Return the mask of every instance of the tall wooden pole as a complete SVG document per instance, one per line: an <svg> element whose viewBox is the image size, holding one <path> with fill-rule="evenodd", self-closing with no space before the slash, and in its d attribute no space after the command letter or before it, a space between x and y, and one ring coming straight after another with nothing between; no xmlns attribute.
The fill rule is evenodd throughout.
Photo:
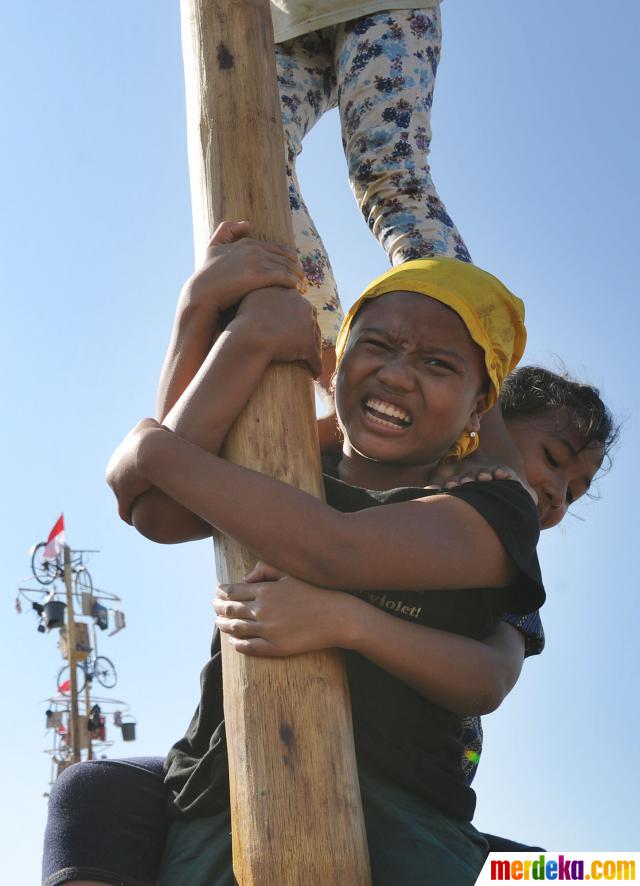
<svg viewBox="0 0 640 886"><path fill-rule="evenodd" d="M298 886L305 884L364 886L371 881L354 751L348 689L342 660L337 652L310 654L285 660L248 659L234 652L223 639L225 718L230 771L234 874L240 886ZM196 255L199 261L216 224L225 219L250 219L253 236L293 245L269 0L180 0L187 103L188 143ZM235 462L278 477L317 496L323 495L311 380L301 365L273 366L231 432L225 446L225 456ZM222 582L238 581L254 563L252 555L229 538L216 538L217 572Z"/></svg>
<svg viewBox="0 0 640 886"><path fill-rule="evenodd" d="M78 709L77 656L76 635L73 602L72 575L70 552L69 546L65 545L63 550L64 554L64 576L66 595L66 621L70 683L70 728L73 763L79 762L81 758L81 740Z"/></svg>

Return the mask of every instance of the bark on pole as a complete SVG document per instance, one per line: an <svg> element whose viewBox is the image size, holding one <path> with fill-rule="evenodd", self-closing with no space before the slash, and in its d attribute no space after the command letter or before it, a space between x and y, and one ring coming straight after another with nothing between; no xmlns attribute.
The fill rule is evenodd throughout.
<svg viewBox="0 0 640 886"><path fill-rule="evenodd" d="M343 662L338 652L315 653L284 660L263 660L243 657L232 650L223 638L225 717L230 770L234 873L240 886L300 886L306 884L363 886L371 882L353 742L350 704ZM187 103L188 145L196 258L199 262L215 226L222 220L250 219L253 236L293 245L269 0L180 0ZM225 446L225 457L322 496L322 485L311 378L305 369L297 365L273 365L230 434ZM215 540L218 577L224 582L240 580L256 559L232 540L220 536Z"/></svg>

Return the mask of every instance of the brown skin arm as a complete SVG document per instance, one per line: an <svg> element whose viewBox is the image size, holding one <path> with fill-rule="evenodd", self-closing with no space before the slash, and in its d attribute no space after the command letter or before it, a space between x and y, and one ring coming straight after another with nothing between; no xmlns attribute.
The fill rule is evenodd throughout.
<svg viewBox="0 0 640 886"><path fill-rule="evenodd" d="M219 322L220 312L214 307L205 309L193 299L189 282L181 290L169 344L162 368L158 388L156 403L156 417L161 423L189 385L206 359L221 330Z"/></svg>
<svg viewBox="0 0 640 886"><path fill-rule="evenodd" d="M511 625L501 622L493 633L482 641L408 622L392 616L361 600L351 597L360 606L357 615L361 621L349 620L353 635L347 647L360 653L413 688L426 698L460 716L484 715L496 710L517 682L524 659L524 639L521 633Z"/></svg>
<svg viewBox="0 0 640 886"><path fill-rule="evenodd" d="M159 380L156 415L159 421L212 453L217 453L228 431L260 380L269 362L278 359L277 343L269 342L269 336L281 339L283 329L299 347L299 358L308 360L313 374L319 374L318 387L326 393L335 364L333 348L323 352L321 368L310 348L307 317L298 309L297 318L303 325L297 328L281 295L266 291L273 317L281 316L289 321L276 329L266 321L265 313L250 309L251 298L238 312L250 316L256 328L252 331L249 323L232 322L220 340L220 318L223 311L237 303L248 292L269 287L295 287L300 285L304 275L294 252L276 244L248 239L249 223L243 222L222 222L210 242L204 263L185 284L180 294L169 344ZM133 511L134 524L144 535L164 543L177 543L211 536L211 526L157 488L148 488L139 498ZM335 419L329 416L318 423L324 444L328 446L338 437ZM210 369L215 360L215 377L202 380ZM280 347L280 355L296 349Z"/></svg>
<svg viewBox="0 0 640 886"><path fill-rule="evenodd" d="M304 360L314 374L320 374L319 334L312 307L294 290L285 290L271 287L245 296L235 318L221 334L183 393L164 419L164 425L212 453L218 451L228 431L259 382L270 362ZM156 485L152 483L138 498L132 511L133 523L141 533L159 542L172 543L206 537L211 534L211 525Z"/></svg>
<svg viewBox="0 0 640 886"><path fill-rule="evenodd" d="M233 306L249 292L267 287L296 287L303 280L303 272L294 252L276 244L248 239L249 222L222 222L211 238L203 264L184 285L179 297L169 345L160 376L157 398L158 421L212 452L217 452L229 429L258 383L270 361L277 358L267 339L271 332L268 323L260 329L261 312L257 310L255 330L247 321L234 320L220 337L221 312ZM142 533L165 543L176 543L211 536L211 526L157 488L149 488L139 497L134 509L134 523ZM213 380L199 388L197 382L215 360L218 371ZM266 296L275 311L287 304L281 295L267 292ZM320 366L314 362L311 371L320 372Z"/></svg>
<svg viewBox="0 0 640 886"><path fill-rule="evenodd" d="M214 604L219 629L227 635L233 648L246 656L279 657L333 647L340 647L358 652L437 704L459 715L481 715L496 709L517 681L524 659L524 638L512 625L501 622L490 635L481 641L424 626L394 616L363 600L343 592L320 588L281 573L266 564L259 564L254 571L258 580L220 586Z"/></svg>
<svg viewBox="0 0 640 886"><path fill-rule="evenodd" d="M232 464L192 444L149 419L140 423L118 447L107 469L107 478L118 499L121 516L131 522L130 511L134 500L151 485L157 487L212 526L233 537L257 555L284 572L320 586L351 590L412 590L506 586L516 569L490 525L468 503L447 495L436 495L425 499L344 514L285 483Z"/></svg>
<svg viewBox="0 0 640 886"><path fill-rule="evenodd" d="M165 425L206 448L210 452L217 452L237 415L236 408L241 409L252 393L270 361L268 348L256 338L252 341L251 330L236 320L218 339L188 386L188 394L164 417ZM209 537L212 531L210 524L155 486L148 489L138 497L132 511L133 524L142 534L162 543L175 543ZM209 373L206 386L198 387L198 380L214 360L221 372ZM211 409L206 400L207 394L215 399L217 409ZM243 370L240 374L237 370L239 359L243 359ZM184 400L191 405L187 411L183 406Z"/></svg>
<svg viewBox="0 0 640 886"><path fill-rule="evenodd" d="M169 345L160 377L157 398L157 418L162 422L196 374L220 331L219 323L222 312L235 305L249 292L268 287L295 288L303 285L304 273L295 251L268 241L256 241L249 238L250 226L247 221L231 222L226 221L219 225L209 243L202 266L188 279L180 293Z"/></svg>
<svg viewBox="0 0 640 886"><path fill-rule="evenodd" d="M216 314L190 302L188 294L178 310L159 385L157 414L164 425L212 453L217 453L227 433L259 382L271 359L268 339L269 331L251 330L249 322L242 324L235 320L210 348ZM136 502L133 511L133 524L142 534L160 543L178 543L209 537L212 531L211 525L156 488L149 488ZM335 349L325 349L322 353L322 373L316 382L329 413L317 421L321 451L339 449L341 440L331 397L327 391L335 366ZM215 372L210 371L215 360Z"/></svg>

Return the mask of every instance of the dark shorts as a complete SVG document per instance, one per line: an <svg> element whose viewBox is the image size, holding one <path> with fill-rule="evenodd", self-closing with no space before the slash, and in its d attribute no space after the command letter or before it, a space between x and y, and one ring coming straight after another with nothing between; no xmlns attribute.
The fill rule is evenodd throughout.
<svg viewBox="0 0 640 886"><path fill-rule="evenodd" d="M155 886L171 821L167 813L167 796L164 784L163 757L89 761L76 764L63 772L51 791L43 857L43 886L57 886L76 879L109 883L115 886ZM211 840L212 819L201 819L188 828L186 822L174 827L168 849L171 856L181 842L181 834L190 830L189 842L198 843L198 833ZM382 834L375 834L378 820L388 827L375 807L378 797L377 791L372 803L365 801L370 847L382 847ZM499 851L530 851L536 848L485 834L490 848ZM216 825L213 829L222 837L220 859L226 872L229 855L228 828ZM402 830L402 818L397 848L401 856L411 855L403 841L407 834ZM200 862L208 865L205 854Z"/></svg>
<svg viewBox="0 0 640 886"><path fill-rule="evenodd" d="M46 886L54 886L78 879L100 881L118 886L154 886L170 821L167 815L167 795L164 784L163 758L154 757L126 760L101 760L78 763L63 772L54 784L49 801L49 812L44 842L42 883Z"/></svg>
<svg viewBox="0 0 640 886"><path fill-rule="evenodd" d="M474 886L488 851L488 845L482 836L469 822L452 820L426 802L377 776L373 777L359 767L359 776L372 872L372 886ZM160 875L159 886L233 886L230 815L225 811L208 818L178 821L171 826Z"/></svg>

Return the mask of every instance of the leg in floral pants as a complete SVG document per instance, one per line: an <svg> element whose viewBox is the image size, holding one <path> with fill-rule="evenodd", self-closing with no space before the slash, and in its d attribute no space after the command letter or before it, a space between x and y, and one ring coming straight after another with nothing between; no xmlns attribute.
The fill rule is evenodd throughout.
<svg viewBox="0 0 640 886"><path fill-rule="evenodd" d="M295 172L295 161L302 148L302 140L325 111L338 106L351 189L371 231L384 248L393 264L435 254L471 261L467 248L435 190L427 161L431 136L430 115L440 48L440 15L438 9L392 10L312 32L276 46L276 55L287 156L287 172L296 243L309 285L307 296L317 309L325 347L334 345L342 314L330 262L301 195Z"/></svg>

